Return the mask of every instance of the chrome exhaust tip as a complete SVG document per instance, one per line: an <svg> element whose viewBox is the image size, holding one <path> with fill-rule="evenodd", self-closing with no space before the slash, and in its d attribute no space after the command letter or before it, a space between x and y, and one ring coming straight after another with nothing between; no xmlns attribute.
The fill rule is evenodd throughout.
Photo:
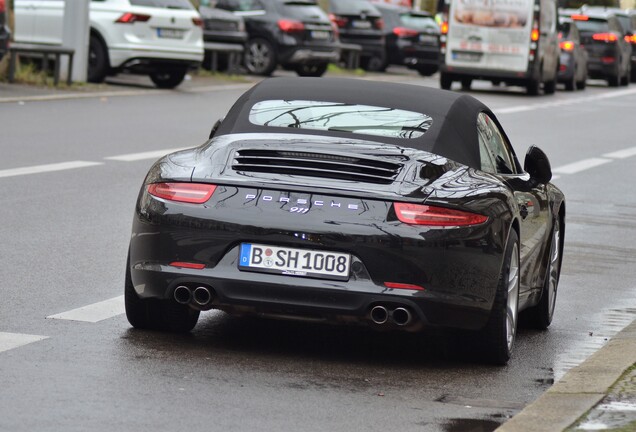
<svg viewBox="0 0 636 432"><path fill-rule="evenodd" d="M410 323L412 319L412 315L409 310L405 308L400 307L392 310L391 316L395 324L399 326L404 326Z"/></svg>
<svg viewBox="0 0 636 432"><path fill-rule="evenodd" d="M389 317L388 310L383 306L378 305L372 308L370 314L371 320L376 324L381 325L386 323Z"/></svg>
<svg viewBox="0 0 636 432"><path fill-rule="evenodd" d="M212 299L212 295L210 291L207 287L199 286L194 290L193 295L193 299L195 303L201 306L207 305Z"/></svg>
<svg viewBox="0 0 636 432"><path fill-rule="evenodd" d="M189 304L192 299L192 291L186 286L181 285L176 288L173 295L176 302L182 304Z"/></svg>

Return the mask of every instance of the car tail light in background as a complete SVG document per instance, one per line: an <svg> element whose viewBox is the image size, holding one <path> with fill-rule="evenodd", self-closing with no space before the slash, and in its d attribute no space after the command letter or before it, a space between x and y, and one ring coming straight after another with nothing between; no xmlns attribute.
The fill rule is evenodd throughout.
<svg viewBox="0 0 636 432"><path fill-rule="evenodd" d="M201 18L197 17L193 18L192 17L192 21L194 25L198 27L203 28L203 20Z"/></svg>
<svg viewBox="0 0 636 432"><path fill-rule="evenodd" d="M567 66L564 64L560 64L559 66L559 70L560 72L564 72L567 71Z"/></svg>
<svg viewBox="0 0 636 432"><path fill-rule="evenodd" d="M440 226L465 226L482 224L488 220L487 216L477 214L463 211L426 205L403 203L394 203L393 206L396 214L399 220L404 223L417 225Z"/></svg>
<svg viewBox="0 0 636 432"><path fill-rule="evenodd" d="M304 31L305 27L303 23L299 21L283 19L278 20L278 26L280 30L286 33L300 32Z"/></svg>
<svg viewBox="0 0 636 432"><path fill-rule="evenodd" d="M115 21L117 23L132 24L136 22L147 22L152 17L149 15L143 14L129 13L125 13Z"/></svg>
<svg viewBox="0 0 636 432"><path fill-rule="evenodd" d="M625 35L624 40L632 44L636 44L636 35Z"/></svg>
<svg viewBox="0 0 636 432"><path fill-rule="evenodd" d="M581 21L588 21L589 19L589 17L585 15L575 14L576 15L572 15L571 18L572 20Z"/></svg>
<svg viewBox="0 0 636 432"><path fill-rule="evenodd" d="M592 35L592 39L596 41L600 41L608 43L618 42L618 38L615 34L611 33L597 33Z"/></svg>
<svg viewBox="0 0 636 432"><path fill-rule="evenodd" d="M403 38L414 37L418 36L419 32L415 30L402 27L396 27L393 29L393 33L399 38Z"/></svg>
<svg viewBox="0 0 636 432"><path fill-rule="evenodd" d="M5 0L0 0L0 13L4 13L6 11L6 7Z"/></svg>
<svg viewBox="0 0 636 432"><path fill-rule="evenodd" d="M206 202L212 195L216 189L216 185L196 183L154 183L149 185L148 186L148 192L155 197L161 198L172 201L196 204L201 204Z"/></svg>
<svg viewBox="0 0 636 432"><path fill-rule="evenodd" d="M449 25L448 22L442 22L440 25L440 31L442 35L444 35L448 34L449 29Z"/></svg>
<svg viewBox="0 0 636 432"><path fill-rule="evenodd" d="M574 43L571 41L562 41L561 43L560 41L560 46L561 50L565 51L570 52L574 50Z"/></svg>
<svg viewBox="0 0 636 432"><path fill-rule="evenodd" d="M616 62L616 58L612 56L607 56L601 58L602 63L607 64L612 64Z"/></svg>
<svg viewBox="0 0 636 432"><path fill-rule="evenodd" d="M531 33L531 41L535 41L534 42L538 41L540 36L540 32L538 27L539 26L535 24L535 26L532 30Z"/></svg>
<svg viewBox="0 0 636 432"><path fill-rule="evenodd" d="M348 22L348 20L346 17L342 17L334 14L330 14L329 17L330 19L337 27L342 28L346 26Z"/></svg>
<svg viewBox="0 0 636 432"><path fill-rule="evenodd" d="M384 29L384 20L380 18L379 18L374 21L374 26L375 28L380 30Z"/></svg>

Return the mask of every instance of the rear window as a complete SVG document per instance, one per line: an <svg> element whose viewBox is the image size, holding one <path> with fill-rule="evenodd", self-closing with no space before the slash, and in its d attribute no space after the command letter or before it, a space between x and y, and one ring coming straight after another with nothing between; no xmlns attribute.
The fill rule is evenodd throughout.
<svg viewBox="0 0 636 432"><path fill-rule="evenodd" d="M616 15L621 25L626 32L628 31L631 32L632 30L632 25L631 18L628 16L620 15Z"/></svg>
<svg viewBox="0 0 636 432"><path fill-rule="evenodd" d="M425 16L419 15L414 15L409 13L405 13L400 15L400 19L402 23L405 27L422 31L431 31L438 32L439 27L433 18Z"/></svg>
<svg viewBox="0 0 636 432"><path fill-rule="evenodd" d="M580 32L609 32L609 26L607 20L597 19L588 19L587 21L579 20L576 21L576 24Z"/></svg>
<svg viewBox="0 0 636 432"><path fill-rule="evenodd" d="M131 5L136 6L154 7L158 8L181 9L194 9L193 5L191 4L189 0L129 0Z"/></svg>
<svg viewBox="0 0 636 432"><path fill-rule="evenodd" d="M322 9L313 2L291 1L282 1L279 6L279 11L283 16L300 20L310 20L321 19L327 21L328 18Z"/></svg>
<svg viewBox="0 0 636 432"><path fill-rule="evenodd" d="M380 15L376 8L372 4L365 0L349 0L345 1L339 0L330 0L330 11L337 14L348 15L359 15L363 12L370 16L378 16Z"/></svg>
<svg viewBox="0 0 636 432"><path fill-rule="evenodd" d="M260 0L219 0L216 5L217 8L223 9L235 12L242 12L263 11L264 7Z"/></svg>
<svg viewBox="0 0 636 432"><path fill-rule="evenodd" d="M249 115L249 121L253 124L262 126L329 131L407 139L420 138L430 127L433 121L430 116L420 113L392 108L334 102L295 100L268 100L256 103L252 108Z"/></svg>

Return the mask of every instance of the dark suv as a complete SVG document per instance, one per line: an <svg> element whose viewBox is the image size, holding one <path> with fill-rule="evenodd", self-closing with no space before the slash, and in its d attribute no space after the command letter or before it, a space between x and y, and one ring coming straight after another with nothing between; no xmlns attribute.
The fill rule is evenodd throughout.
<svg viewBox="0 0 636 432"><path fill-rule="evenodd" d="M613 11L600 8L585 8L587 9L562 11L563 15L569 16L575 21L580 33L581 41L588 53L588 77L595 79L605 79L611 87L629 84L631 72L631 46L625 39L626 34L617 16Z"/></svg>
<svg viewBox="0 0 636 432"><path fill-rule="evenodd" d="M243 18L228 11L212 7L212 3L208 1L202 1L199 10L203 23L203 36L204 42L209 43L222 44L241 51L248 38ZM227 52L219 51L215 70L222 71L226 71L230 66L230 56ZM206 50L202 67L212 69L212 55L210 51Z"/></svg>
<svg viewBox="0 0 636 432"><path fill-rule="evenodd" d="M6 4L5 0L0 0L0 58L1 60L8 48L9 39L10 33L7 24Z"/></svg>
<svg viewBox="0 0 636 432"><path fill-rule="evenodd" d="M336 36L326 13L312 0L219 0L216 5L217 8L228 10L244 18L249 38L245 49L244 64L249 73L269 76L279 64L288 69L293 69L301 76L321 76L326 70L329 63L338 61L339 55Z"/></svg>
<svg viewBox="0 0 636 432"><path fill-rule="evenodd" d="M386 66L385 38L383 30L384 24L382 16L375 6L366 0L329 0L329 17L338 28L340 41L345 44L359 45L362 49L360 57L360 64L362 68L371 71L380 71Z"/></svg>

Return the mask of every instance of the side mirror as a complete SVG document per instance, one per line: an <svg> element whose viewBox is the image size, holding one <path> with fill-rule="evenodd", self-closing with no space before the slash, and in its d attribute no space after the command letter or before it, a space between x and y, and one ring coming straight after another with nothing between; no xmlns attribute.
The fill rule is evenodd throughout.
<svg viewBox="0 0 636 432"><path fill-rule="evenodd" d="M218 119L215 123L211 130L209 137L209 139L212 139L216 133L222 123L222 122L224 119L224 117Z"/></svg>
<svg viewBox="0 0 636 432"><path fill-rule="evenodd" d="M540 184L546 184L552 179L552 173L550 163L546 154L539 148L535 146L531 146L527 151L524 163L524 170L529 173L531 178Z"/></svg>

